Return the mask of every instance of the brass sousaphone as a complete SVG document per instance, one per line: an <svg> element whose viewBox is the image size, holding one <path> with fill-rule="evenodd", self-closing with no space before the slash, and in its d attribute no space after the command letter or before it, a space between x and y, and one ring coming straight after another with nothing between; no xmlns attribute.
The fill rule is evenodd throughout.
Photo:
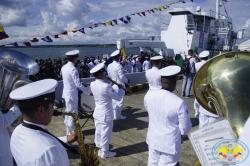
<svg viewBox="0 0 250 166"><path fill-rule="evenodd" d="M217 56L213 58L203 65L197 73L194 80L193 88L196 98L201 105L206 109L212 113L216 114L228 120L232 128L238 137L239 136L245 123L249 116L250 112L250 52L229 52Z"/></svg>
<svg viewBox="0 0 250 166"><path fill-rule="evenodd" d="M0 106L1 110L7 110L11 107L12 103L12 101L9 97L10 92L14 89L23 85L29 82L28 76L31 75L38 73L39 69L39 67L37 63L30 57L20 52L8 49L0 49Z"/></svg>

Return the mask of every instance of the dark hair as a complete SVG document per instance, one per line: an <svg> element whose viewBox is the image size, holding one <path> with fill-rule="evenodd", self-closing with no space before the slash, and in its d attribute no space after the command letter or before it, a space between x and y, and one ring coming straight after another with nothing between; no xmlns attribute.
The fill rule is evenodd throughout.
<svg viewBox="0 0 250 166"><path fill-rule="evenodd" d="M77 55L71 56L67 56L67 60L72 62L79 57L78 53Z"/></svg>
<svg viewBox="0 0 250 166"><path fill-rule="evenodd" d="M101 75L104 71L105 73L105 69L104 68L99 71L94 73L93 74L94 77L99 77L99 75Z"/></svg>
<svg viewBox="0 0 250 166"><path fill-rule="evenodd" d="M16 102L20 109L20 111L24 114L32 117L35 113L36 112L38 107L41 106L45 107L45 109L47 109L49 108L49 104L54 102L55 96L55 92L47 94L40 96L39 96L35 98L24 100L20 100L16 101Z"/></svg>

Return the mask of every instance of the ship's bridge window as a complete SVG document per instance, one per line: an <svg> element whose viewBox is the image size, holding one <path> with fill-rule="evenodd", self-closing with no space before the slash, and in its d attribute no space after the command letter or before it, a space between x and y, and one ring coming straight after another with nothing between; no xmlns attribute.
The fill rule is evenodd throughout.
<svg viewBox="0 0 250 166"><path fill-rule="evenodd" d="M210 28L209 29L211 20L207 17L199 15L200 16L194 16L194 22L196 26L197 31L208 32L209 32Z"/></svg>

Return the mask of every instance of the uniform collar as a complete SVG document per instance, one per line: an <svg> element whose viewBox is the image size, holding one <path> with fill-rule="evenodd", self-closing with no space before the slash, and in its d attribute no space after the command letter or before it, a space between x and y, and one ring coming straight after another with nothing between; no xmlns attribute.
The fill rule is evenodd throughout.
<svg viewBox="0 0 250 166"><path fill-rule="evenodd" d="M46 126L45 125L33 123L25 120L23 120L25 123L30 124L41 127L42 128L46 130L47 130Z"/></svg>
<svg viewBox="0 0 250 166"><path fill-rule="evenodd" d="M74 65L75 64L70 61L68 61L68 64L74 66Z"/></svg>

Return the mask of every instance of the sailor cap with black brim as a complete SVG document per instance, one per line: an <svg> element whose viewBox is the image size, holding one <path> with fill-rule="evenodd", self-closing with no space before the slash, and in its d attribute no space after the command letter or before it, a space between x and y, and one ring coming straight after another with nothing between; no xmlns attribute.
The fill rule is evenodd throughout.
<svg viewBox="0 0 250 166"><path fill-rule="evenodd" d="M44 102L54 100L54 93L56 88L58 84L57 80L51 79L43 79L45 80L41 80L27 84L12 91L9 96L12 100L21 101L29 100L33 100L41 102Z"/></svg>
<svg viewBox="0 0 250 166"><path fill-rule="evenodd" d="M80 52L79 50L71 50L73 51L69 51L64 54L67 56L78 56Z"/></svg>
<svg viewBox="0 0 250 166"><path fill-rule="evenodd" d="M158 60L162 60L163 58L163 56L153 56L155 57L151 57L150 60L153 61Z"/></svg>
<svg viewBox="0 0 250 166"><path fill-rule="evenodd" d="M174 65L170 65L170 66L165 67L161 69L160 70L160 75L163 77L167 77L177 75L181 70L182 69L178 66Z"/></svg>
<svg viewBox="0 0 250 166"><path fill-rule="evenodd" d="M120 50L115 50L115 51L111 53L110 57L114 57L119 55L120 54Z"/></svg>
<svg viewBox="0 0 250 166"><path fill-rule="evenodd" d="M205 50L206 51L202 51L199 55L199 58L205 58L209 56L209 51Z"/></svg>
<svg viewBox="0 0 250 166"><path fill-rule="evenodd" d="M104 63L100 63L98 64L90 70L91 75L92 74L96 73L101 70L104 69L105 65Z"/></svg>

